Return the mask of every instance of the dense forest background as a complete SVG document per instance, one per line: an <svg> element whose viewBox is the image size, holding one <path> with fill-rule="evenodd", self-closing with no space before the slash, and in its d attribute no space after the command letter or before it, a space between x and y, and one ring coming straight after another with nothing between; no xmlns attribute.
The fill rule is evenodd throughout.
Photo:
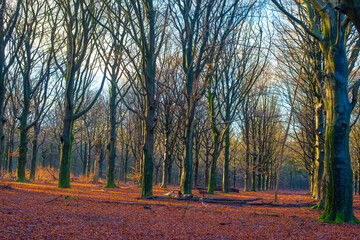
<svg viewBox="0 0 360 240"><path fill-rule="evenodd" d="M132 181L142 187L142 196L151 195L152 184L160 184L163 188L170 184L180 184L183 194L191 194L192 187L206 187L210 194L219 186L225 192L235 188L253 191L273 190L277 187L293 189L309 189L317 200L321 200L321 186L325 154L325 120L328 116L324 100L327 96L327 57L324 53L324 43L317 42L318 35L326 34L326 22L308 1L284 1L281 6L292 18L280 12L275 4L266 1L214 0L138 1L134 0L98 1L76 0L21 0L0 2L0 74L1 144L0 159L1 175L7 174L16 177L17 182L38 179L36 168L42 167L59 179L59 187L70 187L70 181L83 176L94 182L107 178L106 187L116 187L116 181ZM347 100L357 100L360 39L355 27L349 21L343 22L344 32L337 42L341 41L348 61L348 73ZM354 105L349 124L349 145L355 194L359 192L360 160L360 108ZM339 20L345 18L339 13Z"/></svg>

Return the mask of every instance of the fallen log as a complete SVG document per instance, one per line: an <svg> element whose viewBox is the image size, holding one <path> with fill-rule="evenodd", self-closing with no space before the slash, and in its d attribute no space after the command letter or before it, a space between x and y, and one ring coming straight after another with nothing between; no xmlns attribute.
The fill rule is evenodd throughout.
<svg viewBox="0 0 360 240"><path fill-rule="evenodd" d="M12 189L11 184L7 184L9 185L2 185L1 184L0 189Z"/></svg>
<svg viewBox="0 0 360 240"><path fill-rule="evenodd" d="M264 199L261 197L250 199L240 199L222 198L218 198L190 197L186 197L178 196L174 197L170 196L150 196L152 197L147 197L144 199L151 200L174 200L185 201L200 202L216 204L233 205L246 204L246 203L260 200Z"/></svg>
<svg viewBox="0 0 360 240"><path fill-rule="evenodd" d="M314 201L314 202L305 203L293 204L292 203L286 204L282 204L270 202L252 203L247 203L246 205L263 206L280 207L285 207L283 208L290 207L311 207L318 203L319 202Z"/></svg>
<svg viewBox="0 0 360 240"><path fill-rule="evenodd" d="M202 194L206 194L207 190L207 188L203 187L197 187L194 189L199 190L199 193ZM238 193L240 192L240 190L236 188L229 188L229 192L233 192ZM215 191L222 191L222 187L215 187Z"/></svg>

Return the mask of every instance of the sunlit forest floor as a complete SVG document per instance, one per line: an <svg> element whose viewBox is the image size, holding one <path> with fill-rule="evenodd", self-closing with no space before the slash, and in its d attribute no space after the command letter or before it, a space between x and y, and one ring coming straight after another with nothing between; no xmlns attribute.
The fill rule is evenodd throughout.
<svg viewBox="0 0 360 240"><path fill-rule="evenodd" d="M26 183L18 183L10 181L1 181L0 186L11 186L0 188L0 239L359 239L360 225L352 224L326 224L316 220L322 213L318 210L312 210L308 207L270 206L252 206L247 205L233 206L184 201L166 200L139 200L140 189L132 184L120 184L120 189L103 189L104 183L98 184L71 182L72 189L58 189L55 181ZM274 192L241 192L225 194L218 191L214 196L205 195L205 197L249 199L259 197L264 198L258 202L273 202ZM312 202L311 196L305 191L281 191L279 197L280 203L287 204L299 204ZM154 195L162 196L170 191L178 192L179 186L170 186L167 190L155 185ZM354 213L360 219L360 196L354 196ZM195 196L201 196L198 191L194 190Z"/></svg>

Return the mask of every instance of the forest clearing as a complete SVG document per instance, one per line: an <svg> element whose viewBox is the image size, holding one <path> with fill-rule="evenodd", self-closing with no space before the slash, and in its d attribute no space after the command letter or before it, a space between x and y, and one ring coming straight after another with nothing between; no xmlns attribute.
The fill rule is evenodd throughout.
<svg viewBox="0 0 360 240"><path fill-rule="evenodd" d="M229 193L216 192L210 197L219 198L252 199L261 197L262 199L251 203L265 203L265 205L229 205L173 200L154 200L140 199L140 188L132 184L119 184L120 188L112 189L103 188L104 183L94 184L89 183L73 182L71 189L57 189L57 182L43 182L26 183L6 182L2 181L0 185L0 239L358 239L360 230L360 225L344 223L330 224L315 220L321 216L322 211L310 209L306 204L314 202L309 191L281 190L279 194L279 201L277 206L266 205L274 200L274 191L269 191ZM163 196L170 191L176 193L180 187L173 185L164 190L158 186L154 186L154 196ZM354 196L354 213L356 217L360 217L360 196ZM194 196L209 197L208 193L203 195L194 190Z"/></svg>

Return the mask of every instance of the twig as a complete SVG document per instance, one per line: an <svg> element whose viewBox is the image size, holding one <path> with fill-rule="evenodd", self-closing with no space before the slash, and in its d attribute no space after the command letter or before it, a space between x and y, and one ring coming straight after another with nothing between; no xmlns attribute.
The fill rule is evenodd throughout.
<svg viewBox="0 0 360 240"><path fill-rule="evenodd" d="M189 205L190 201L191 198L190 198L185 209L183 214L182 219L184 218Z"/></svg>
<svg viewBox="0 0 360 240"><path fill-rule="evenodd" d="M54 180L58 180L57 179L54 174L55 173L53 173L47 168L45 168L51 175L52 176Z"/></svg>
<svg viewBox="0 0 360 240"><path fill-rule="evenodd" d="M61 195L51 200L45 202L45 203L49 203L54 201L62 197L64 195Z"/></svg>

